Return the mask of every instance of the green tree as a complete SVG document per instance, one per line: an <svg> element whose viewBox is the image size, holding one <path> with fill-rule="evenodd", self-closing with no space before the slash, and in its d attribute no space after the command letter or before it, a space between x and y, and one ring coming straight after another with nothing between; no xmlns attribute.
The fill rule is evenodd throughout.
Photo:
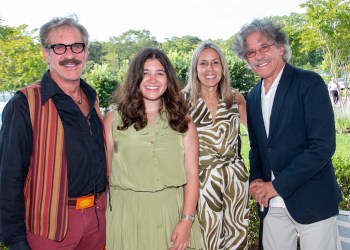
<svg viewBox="0 0 350 250"><path fill-rule="evenodd" d="M168 53L172 51L176 51L187 54L192 52L202 40L195 36L191 36L187 35L179 38L177 37L173 37L169 39L161 44L161 49L166 53Z"/></svg>
<svg viewBox="0 0 350 250"><path fill-rule="evenodd" d="M305 15L306 15L306 22L302 34L302 39L305 49L321 49L330 71L333 77L337 77L341 70L341 66L347 67L349 60L350 44L349 42L350 36L349 32L350 28L350 12L349 1L337 0L310 0L300 6L307 8Z"/></svg>
<svg viewBox="0 0 350 250"><path fill-rule="evenodd" d="M188 73L191 59L191 55L192 54L179 51L172 51L171 49L171 51L167 53L167 54L175 69L178 77L180 81L182 86L184 86L187 84L188 78Z"/></svg>
<svg viewBox="0 0 350 250"><path fill-rule="evenodd" d="M232 50L224 50L225 55L228 65L230 73L231 82L231 86L236 89L237 89L246 97L247 94L252 87L257 83L259 79L252 71L249 65L244 61L237 58L234 54Z"/></svg>
<svg viewBox="0 0 350 250"><path fill-rule="evenodd" d="M220 40L222 39L216 40L211 41L213 42L219 46L223 51L232 51L232 48L234 36L233 34L229 39L225 40Z"/></svg>
<svg viewBox="0 0 350 250"><path fill-rule="evenodd" d="M90 42L89 49L89 54L88 61L86 64L85 70L88 71L92 69L95 64L103 64L103 57L108 53L106 52L108 51L104 50L105 44L105 42L93 41L94 42Z"/></svg>
<svg viewBox="0 0 350 250"><path fill-rule="evenodd" d="M100 107L106 111L109 106L110 97L115 89L121 84L123 79L124 79L124 75L126 71L126 67L123 67L120 71L116 72L109 67L109 66L105 64L101 65L95 64L90 71L85 73L83 77L96 91L98 95Z"/></svg>
<svg viewBox="0 0 350 250"><path fill-rule="evenodd" d="M5 26L0 23L0 55L1 59L0 64L0 91L14 91L34 82L34 81L39 80L47 68L47 66L41 55L41 45L38 38L34 36L35 30L31 31L27 31L27 25L23 25L16 27Z"/></svg>
<svg viewBox="0 0 350 250"><path fill-rule="evenodd" d="M301 36L306 25L306 19L305 14L292 13L288 16L276 16L265 18L279 23L283 26L283 30L285 31L288 36L292 54L290 61L289 61L292 65L306 69L313 70L319 67L323 60L323 56L321 48L316 47L306 49Z"/></svg>
<svg viewBox="0 0 350 250"><path fill-rule="evenodd" d="M111 69L116 70L120 69L122 66L122 64L127 64L136 54L141 48L148 47L158 47L161 45L157 41L155 37L150 37L150 31L146 30L134 30L132 29L128 31L117 37L111 37L107 43L105 44L104 49L105 54L102 59L103 63L108 64Z"/></svg>

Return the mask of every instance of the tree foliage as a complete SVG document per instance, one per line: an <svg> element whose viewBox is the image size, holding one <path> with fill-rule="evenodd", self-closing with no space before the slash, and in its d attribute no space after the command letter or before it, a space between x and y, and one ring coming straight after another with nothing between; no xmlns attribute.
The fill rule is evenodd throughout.
<svg viewBox="0 0 350 250"><path fill-rule="evenodd" d="M172 51L171 49L171 51L167 53L167 54L175 69L177 73L177 75L180 81L182 86L184 86L187 84L188 78L188 72L190 64L191 58L189 53L184 53L180 51Z"/></svg>
<svg viewBox="0 0 350 250"><path fill-rule="evenodd" d="M333 0L309 0L300 6L307 8L306 13L302 14L293 13L287 16L274 16L265 18L281 23L290 40L292 52L291 64L300 67L317 71L322 67L327 68L335 75L343 71L348 71L349 55L349 24L350 20L349 1ZM172 62L183 86L187 83L189 67L193 51L202 40L195 36L173 37L161 43L157 41L155 37L151 36L149 30L136 30L132 29L117 37L112 37L106 42L94 41L89 44L89 58L84 71L84 77L98 92L102 107L107 107L110 94L122 81L130 61L141 48L148 47L158 47L164 51ZM15 90L39 79L47 67L40 53L40 44L37 37L33 35L34 31L28 32L26 26L12 27L1 25L2 20L0 18L0 54L2 60L0 64L0 90ZM245 95L259 79L253 74L246 62L240 60L231 52L234 35L226 40L210 40L219 46L224 51L230 70L231 85Z"/></svg>
<svg viewBox="0 0 350 250"><path fill-rule="evenodd" d="M168 52L175 51L180 52L184 54L188 54L192 52L202 40L195 36L184 36L179 38L177 37L173 37L165 42L164 41L161 45L161 49L166 53L170 53Z"/></svg>
<svg viewBox="0 0 350 250"><path fill-rule="evenodd" d="M277 22L282 25L284 31L288 36L292 54L290 61L289 61L292 65L306 69L313 70L321 64L323 60L322 50L318 47L305 47L301 36L306 25L306 21L305 14L292 13L288 16L277 16L265 18L272 21Z"/></svg>
<svg viewBox="0 0 350 250"><path fill-rule="evenodd" d="M85 73L83 77L96 91L98 95L100 107L106 110L109 106L109 101L111 96L113 92L122 82L124 75L126 71L126 66L117 72L113 70L106 64L101 65L95 64L91 71Z"/></svg>
<svg viewBox="0 0 350 250"><path fill-rule="evenodd" d="M107 53L108 52L104 49L106 45L105 46L106 42L92 41L94 42L90 42L89 49L89 54L88 61L86 65L86 71L88 71L92 69L94 65L95 64L102 65L103 63L103 58Z"/></svg>
<svg viewBox="0 0 350 250"><path fill-rule="evenodd" d="M246 96L250 89L257 83L259 79L252 71L250 67L246 62L239 59L233 54L232 50L224 50L225 56L226 57L229 69L231 82L231 86L235 89L239 90L244 96Z"/></svg>
<svg viewBox="0 0 350 250"><path fill-rule="evenodd" d="M111 68L116 70L120 68L122 63L128 63L136 54L139 50L145 47L159 47L160 45L156 38L150 35L150 31L146 30L132 30L134 29L128 31L117 37L111 37L104 47L103 51L105 54L102 58L102 62L108 64Z"/></svg>
<svg viewBox="0 0 350 250"><path fill-rule="evenodd" d="M321 49L327 64L331 73L335 78L339 75L341 67L346 66L343 70L348 67L349 60L350 46L349 40L350 38L349 32L350 28L350 12L349 1L337 0L310 0L300 6L307 8L306 13L306 23L305 23L302 35L302 39L304 46L308 49Z"/></svg>
<svg viewBox="0 0 350 250"><path fill-rule="evenodd" d="M41 46L38 37L34 37L35 30L29 32L26 25L22 25L18 27L5 26L0 24L0 55L1 59L0 64L0 91L14 91L40 79L47 67L45 62L42 60L41 51Z"/></svg>

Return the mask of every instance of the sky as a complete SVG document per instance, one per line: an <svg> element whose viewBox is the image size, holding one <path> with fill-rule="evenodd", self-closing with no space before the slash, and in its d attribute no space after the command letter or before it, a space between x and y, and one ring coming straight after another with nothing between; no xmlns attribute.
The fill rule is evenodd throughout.
<svg viewBox="0 0 350 250"><path fill-rule="evenodd" d="M293 12L298 13L304 13L306 8L300 8L300 4L307 0L61 0L57 1L37 0L0 0L0 16L3 25L16 26L27 24L29 30L39 27L44 23L56 16L64 16L75 13L80 21L88 30L91 41L107 41L111 37L117 37L130 29L150 31L150 35L156 37L157 41L162 42L169 38L189 35L196 36L202 40L211 39L221 39L226 40L239 31L240 27L256 18L275 16L288 15Z"/></svg>

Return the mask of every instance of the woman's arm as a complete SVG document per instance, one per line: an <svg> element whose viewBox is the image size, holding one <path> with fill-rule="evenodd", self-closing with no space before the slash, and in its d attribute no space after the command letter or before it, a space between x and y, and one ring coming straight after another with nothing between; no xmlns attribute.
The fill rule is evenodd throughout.
<svg viewBox="0 0 350 250"><path fill-rule="evenodd" d="M184 146L185 158L184 162L187 181L187 183L184 187L184 202L183 209L182 213L186 215L195 216L195 214L199 193L199 168L198 164L199 160L199 145L197 131L192 119L189 124L189 128L183 140ZM171 238L173 245L172 249L186 249L189 243L190 231L191 231L192 221L186 218L182 218L175 228Z"/></svg>
<svg viewBox="0 0 350 250"><path fill-rule="evenodd" d="M246 101L243 95L237 90L235 90L235 97L238 105L239 107L240 121L247 129L247 116L246 105Z"/></svg>
<svg viewBox="0 0 350 250"><path fill-rule="evenodd" d="M187 133L184 138L185 165L185 169L187 181L187 183L184 188L184 204L183 213L187 215L194 215L196 209L199 193L199 144L197 131L192 119L189 124L189 128Z"/></svg>
<svg viewBox="0 0 350 250"><path fill-rule="evenodd" d="M106 114L106 115L103 120L105 132L106 139L107 155L107 162L108 172L108 176L110 176L110 172L112 168L112 159L114 144L112 128L113 130L113 119L114 121L113 113L113 109Z"/></svg>

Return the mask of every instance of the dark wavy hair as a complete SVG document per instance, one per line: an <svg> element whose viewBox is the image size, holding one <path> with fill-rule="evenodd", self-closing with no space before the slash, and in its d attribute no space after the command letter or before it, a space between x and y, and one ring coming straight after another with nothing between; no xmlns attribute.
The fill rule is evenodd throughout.
<svg viewBox="0 0 350 250"><path fill-rule="evenodd" d="M159 108L160 113L164 107L167 112L167 116L170 127L174 130L183 133L188 130L188 123L190 119L187 115L188 113L188 107L182 96L180 83L177 77L175 69L164 52L156 48L144 48L138 52L132 61L127 72L125 79L118 89L112 94L110 103L116 105L117 109L121 116L122 120L122 124L117 126L119 130L124 130L131 126L133 126L137 131L143 129L147 124L147 119L145 106L142 94L139 87L144 77L144 65L147 59L156 59L163 65L168 81L166 90L162 96L163 104Z"/></svg>

